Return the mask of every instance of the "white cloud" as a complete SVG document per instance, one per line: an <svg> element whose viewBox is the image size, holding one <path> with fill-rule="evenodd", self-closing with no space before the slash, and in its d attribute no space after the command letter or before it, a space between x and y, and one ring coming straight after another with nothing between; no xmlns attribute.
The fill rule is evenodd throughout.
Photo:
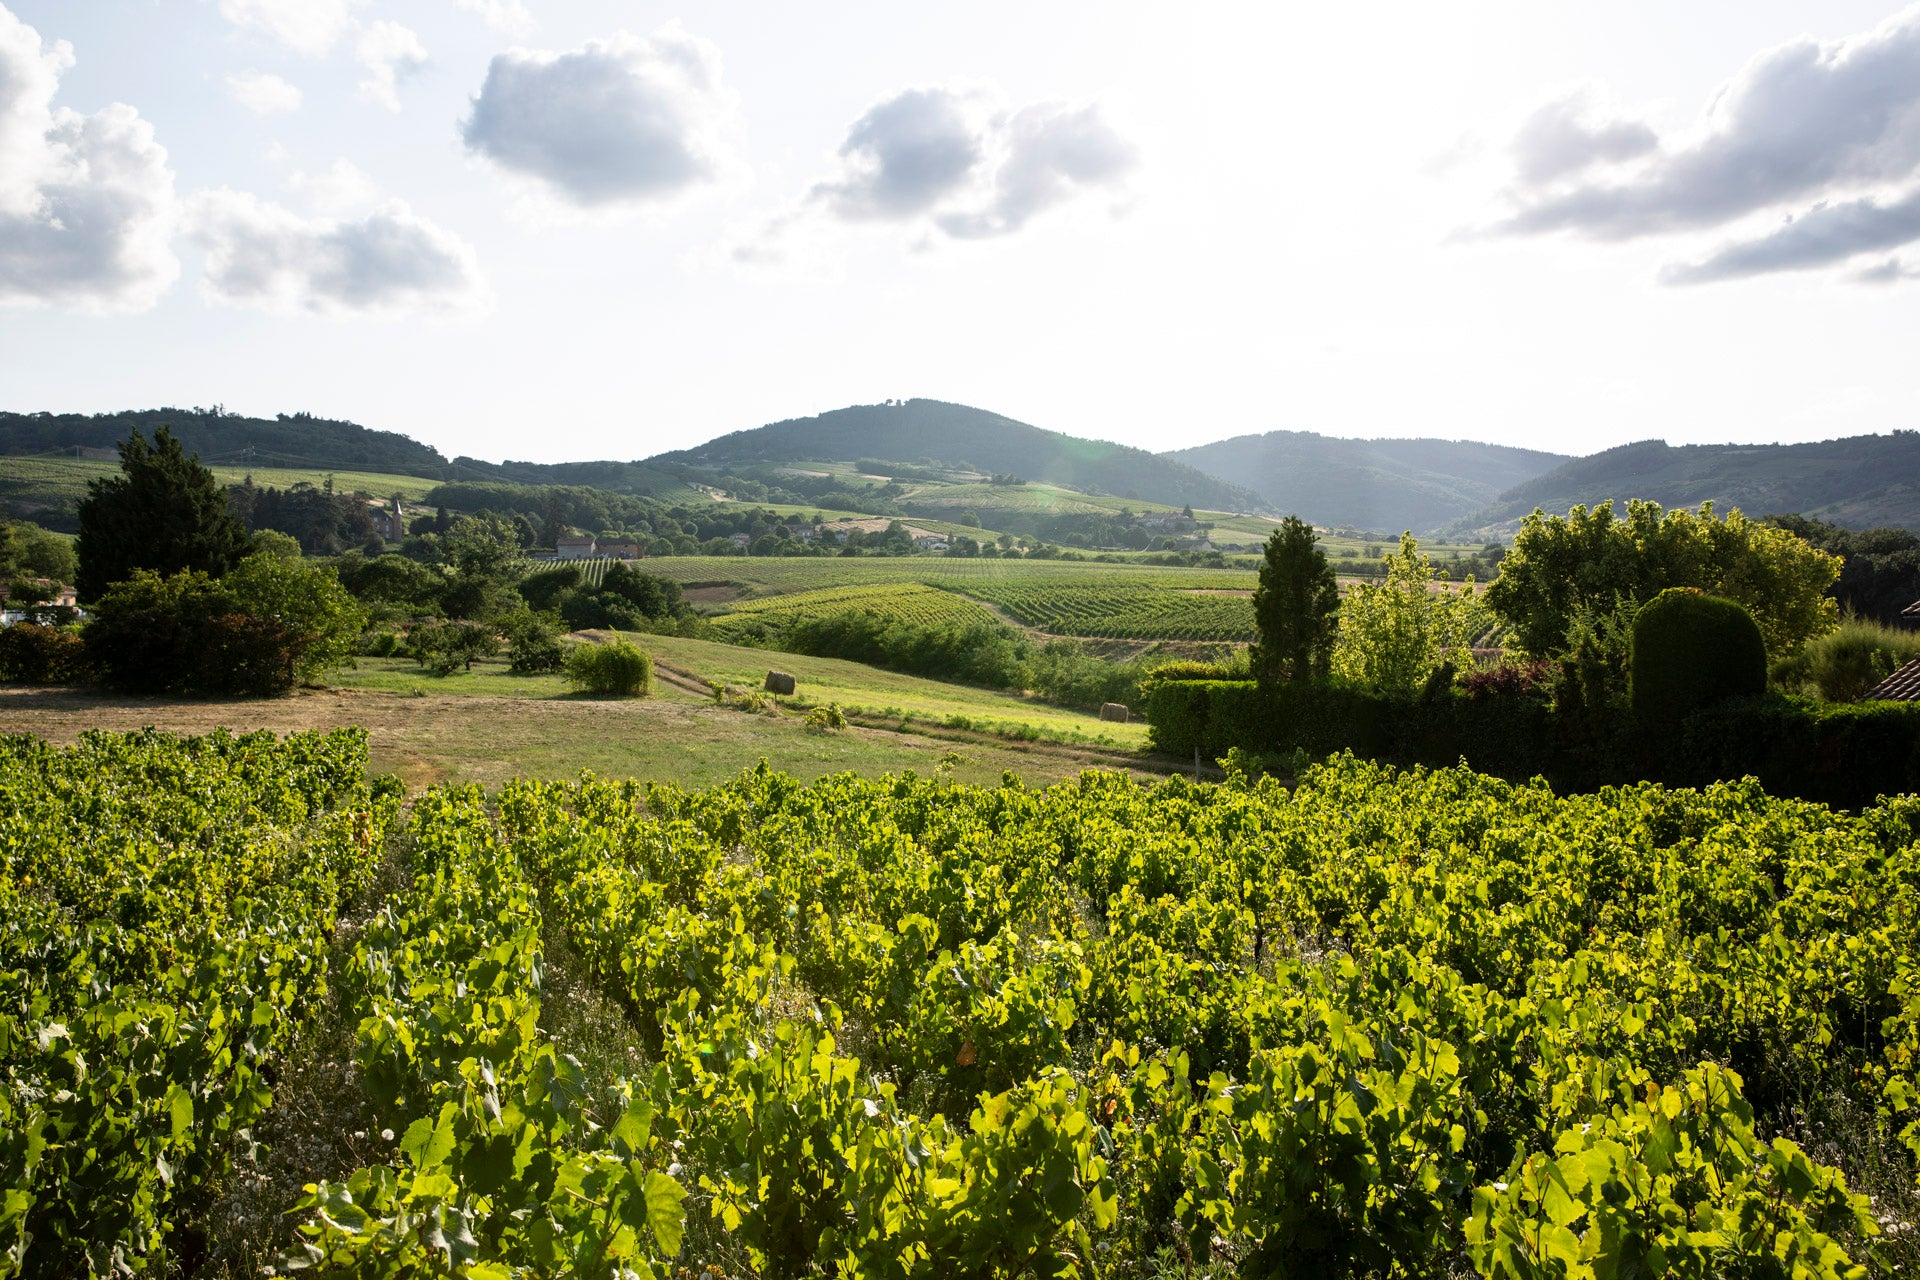
<svg viewBox="0 0 1920 1280"><path fill-rule="evenodd" d="M462 130L467 148L560 206L576 210L614 210L660 203L715 182L733 165L734 96L723 80L718 47L671 24L643 39L624 33L563 53L515 50L495 56Z"/></svg>
<svg viewBox="0 0 1920 1280"><path fill-rule="evenodd" d="M537 24L521 0L454 0L458 9L478 15L488 26L512 36L523 37L531 33Z"/></svg>
<svg viewBox="0 0 1920 1280"><path fill-rule="evenodd" d="M872 106L853 123L837 154L837 172L813 185L802 205L769 220L759 235L732 248L732 261L750 267L782 265L797 252L819 256L810 225L822 213L841 223L887 222L917 229L919 248L939 238L980 239L1014 234L1044 213L1089 197L1103 196L1115 206L1140 159L1136 147L1108 121L1099 105L1040 102L1009 111L987 91L938 86L906 89Z"/></svg>
<svg viewBox="0 0 1920 1280"><path fill-rule="evenodd" d="M1913 184L1920 179L1920 6L1915 4L1868 33L1826 43L1803 37L1761 52L1719 89L1693 130L1662 139L1646 123L1618 118L1595 122L1583 98L1547 105L1530 120L1513 142L1517 173L1513 211L1495 229L1508 234L1571 233L1595 240L1612 241L1731 228L1749 218L1771 217L1776 227L1746 236L1696 263L1673 266L1662 277L1673 283L1691 283L1830 265L1920 239Z"/></svg>
<svg viewBox="0 0 1920 1280"><path fill-rule="evenodd" d="M898 220L924 213L966 186L984 159L987 128L980 96L947 89L908 89L869 109L853 125L839 151L841 173L815 186L813 194L837 215L848 220Z"/></svg>
<svg viewBox="0 0 1920 1280"><path fill-rule="evenodd" d="M66 42L44 45L37 32L0 6L0 304L63 304L92 311L137 310L149 307L176 281L180 266L170 246L175 211L174 176L152 127L133 107L115 103L89 115L51 105L61 75L75 60Z"/></svg>
<svg viewBox="0 0 1920 1280"><path fill-rule="evenodd" d="M195 196L189 223L191 236L206 256L201 292L211 301L284 313L302 311L331 315L396 314L469 311L485 303L485 290L474 251L465 241L412 212L405 203L393 200L358 218L308 218L247 193L218 188Z"/></svg>
<svg viewBox="0 0 1920 1280"><path fill-rule="evenodd" d="M303 54L318 55L328 52L352 28L354 12L365 5L366 0L220 0L220 13L235 25L268 35L290 49Z"/></svg>
<svg viewBox="0 0 1920 1280"><path fill-rule="evenodd" d="M283 185L308 207L319 213L340 216L352 211L372 207L379 199L378 187L370 176L346 159L336 160L328 170L318 174L297 171L288 176Z"/></svg>
<svg viewBox="0 0 1920 1280"><path fill-rule="evenodd" d="M360 96L396 112L401 109L397 93L398 84L425 66L428 60L427 51L414 31L395 22L380 20L363 29L356 40L355 58L369 74L358 86Z"/></svg>
<svg viewBox="0 0 1920 1280"><path fill-rule="evenodd" d="M244 107L258 115L297 111L302 104L303 96L299 88L277 75L252 71L226 76L225 83L229 94Z"/></svg>

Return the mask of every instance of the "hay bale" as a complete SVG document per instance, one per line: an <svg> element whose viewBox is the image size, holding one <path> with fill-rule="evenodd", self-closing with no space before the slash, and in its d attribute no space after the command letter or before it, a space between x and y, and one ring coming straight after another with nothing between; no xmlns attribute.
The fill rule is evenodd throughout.
<svg viewBox="0 0 1920 1280"><path fill-rule="evenodd" d="M778 695L792 695L796 689L796 680L792 674L776 671L769 671L762 686L765 691Z"/></svg>
<svg viewBox="0 0 1920 1280"><path fill-rule="evenodd" d="M1100 719L1105 722L1130 723L1130 711L1124 704L1112 703L1103 703L1100 713Z"/></svg>

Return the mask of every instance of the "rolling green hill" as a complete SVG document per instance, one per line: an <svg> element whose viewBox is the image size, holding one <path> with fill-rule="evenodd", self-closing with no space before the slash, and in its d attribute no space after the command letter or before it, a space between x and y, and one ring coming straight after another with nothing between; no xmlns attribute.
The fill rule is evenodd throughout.
<svg viewBox="0 0 1920 1280"><path fill-rule="evenodd" d="M1262 509L1266 504L1246 488L1145 450L1048 431L983 410L937 401L916 399L889 404L856 406L725 435L696 448L660 455L650 463L712 468L818 459L838 461L874 458L913 464L925 460L1128 499L1236 511Z"/></svg>
<svg viewBox="0 0 1920 1280"><path fill-rule="evenodd" d="M1255 490L1271 508L1299 515L1317 524L1391 533L1405 528L1424 533L1440 529L1495 501L1501 494L1570 460L1565 455L1472 442L1423 438L1368 440L1341 439L1303 431L1275 431L1260 435L1247 435L1162 455L1218 477L1228 477Z"/></svg>
<svg viewBox="0 0 1920 1280"><path fill-rule="evenodd" d="M1898 430L1890 435L1861 436L1793 445L1671 445L1659 440L1642 441L1571 461L1502 493L1497 500L1455 522L1460 529L1487 529L1508 526L1536 508L1562 514L1573 505L1647 497L1667 507L1691 507L1710 500L1721 510L1736 506L1753 516L1792 512L1818 516L1851 528L1920 527L1920 432Z"/></svg>

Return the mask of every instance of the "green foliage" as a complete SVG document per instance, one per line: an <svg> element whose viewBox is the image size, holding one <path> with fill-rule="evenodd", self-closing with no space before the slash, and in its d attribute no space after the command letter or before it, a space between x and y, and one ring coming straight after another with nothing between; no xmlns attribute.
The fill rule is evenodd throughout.
<svg viewBox="0 0 1920 1280"><path fill-rule="evenodd" d="M1855 701L1908 660L1920 655L1920 634L1857 618L1847 618L1833 631L1812 641L1805 650L1805 670L1822 698L1837 702Z"/></svg>
<svg viewBox="0 0 1920 1280"><path fill-rule="evenodd" d="M1841 575L1830 591L1843 613L1897 627L1902 623L1902 611L1920 597L1920 535L1907 528L1848 529L1827 521L1795 515L1768 516L1765 521L1799 536L1821 551L1842 557Z"/></svg>
<svg viewBox="0 0 1920 1280"><path fill-rule="evenodd" d="M1689 587L1736 602L1748 611L1760 629L1769 655L1778 660L1795 654L1810 640L1832 629L1838 618L1838 605L1824 595L1842 571L1839 558L1819 551L1789 531L1745 517L1737 508L1720 519L1709 502L1697 513L1681 509L1664 513L1658 504L1635 500L1619 518L1610 504L1572 508L1565 518L1536 512L1526 518L1485 599L1512 631L1514 644L1531 655L1546 657L1564 653L1575 621L1582 613L1611 610L1621 600L1640 606L1669 587Z"/></svg>
<svg viewBox="0 0 1920 1280"><path fill-rule="evenodd" d="M1251 661L1255 677L1263 683L1298 682L1324 678L1330 670L1339 595L1334 573L1311 525L1290 514L1269 537L1252 602L1258 636L1252 648Z"/></svg>
<svg viewBox="0 0 1920 1280"><path fill-rule="evenodd" d="M350 660L365 617L329 571L263 555L246 559L222 582L193 571L162 578L145 569L113 587L95 604L83 633L87 662L105 684L132 692L191 692L230 696L271 696L289 691L294 685Z"/></svg>
<svg viewBox="0 0 1920 1280"><path fill-rule="evenodd" d="M1475 599L1471 581L1458 590L1434 586L1436 575L1429 556L1421 552L1411 533L1402 535L1399 551L1386 559L1386 573L1381 581L1356 585L1340 604L1337 637L1332 655L1332 670L1342 679L1391 697L1408 697L1419 691L1443 664L1466 665L1474 636L1485 628L1484 611Z"/></svg>
<svg viewBox="0 0 1920 1280"><path fill-rule="evenodd" d="M558 571L548 571L553 576L537 584L533 595L523 591L531 603L545 595L569 627L577 630L600 629L644 630L656 623L685 615L688 611L678 582L637 571L621 561L603 569L598 581L556 591L549 589Z"/></svg>
<svg viewBox="0 0 1920 1280"><path fill-rule="evenodd" d="M0 628L0 681L32 685L80 683L88 676L84 644L78 635L67 630L26 621Z"/></svg>
<svg viewBox="0 0 1920 1280"><path fill-rule="evenodd" d="M73 540L24 521L10 522L0 521L5 530L5 546L0 548L0 571L46 579L59 584L73 584L78 572Z"/></svg>
<svg viewBox="0 0 1920 1280"><path fill-rule="evenodd" d="M1920 923L1911 909L1920 803L1899 797L1853 817L1770 797L1749 781L1681 792L1645 785L1571 797L1453 769L1400 773L1345 757L1301 769L1295 789L1238 773L1219 786L1092 773L1049 790L843 774L806 785L761 766L705 792L595 780L432 790L407 826L415 876L349 935L345 972L327 972L327 945L393 811L317 744L223 739L201 748L146 735L92 740L70 758L18 737L0 743L0 1162L0 1239L23 1242L30 1274L113 1264L166 1273L183 1208L219 1179L274 1087L262 1068L327 986L347 1009L373 1153L345 1177L316 1170L288 1267L365 1277L737 1274L873 1278L1156 1275L1169 1255L1194 1275L1772 1276L1816 1280L1911 1268L1913 1244L1878 1225L1860 1188L1782 1136L1807 1093L1847 1095L1874 1117L1856 1132L1816 1134L1823 1145L1914 1175L1903 1141L1920 1152ZM564 939L566 973L632 1019L631 1067L590 1074L542 1005Z"/></svg>
<svg viewBox="0 0 1920 1280"><path fill-rule="evenodd" d="M848 719L837 704L829 703L810 709L805 718L805 727L811 730L824 733L840 731L848 728Z"/></svg>
<svg viewBox="0 0 1920 1280"><path fill-rule="evenodd" d="M447 584L445 576L435 568L398 554L389 553L370 558L355 554L343 556L334 562L337 576L351 594L369 605L393 605L415 614L434 614L439 612L441 599Z"/></svg>
<svg viewBox="0 0 1920 1280"><path fill-rule="evenodd" d="M392 790L364 783L365 732L348 730L332 734L179 740L149 732L121 738L87 733L73 749L56 752L24 737L0 745L0 991L0 1059L7 1083L0 1091L1 1275L176 1273L196 1252L175 1244L227 1177L275 1100L276 1065L327 989L329 946L345 905L366 887L397 806Z"/></svg>
<svg viewBox="0 0 1920 1280"><path fill-rule="evenodd" d="M422 666L442 675L450 674L457 670L471 670L473 663L497 654L501 646L499 632L493 624L467 621L436 620L415 625L407 635L407 651Z"/></svg>
<svg viewBox="0 0 1920 1280"><path fill-rule="evenodd" d="M262 529L253 533L249 540L249 555L263 555L282 560L299 560L303 553L299 541L290 535L271 529Z"/></svg>
<svg viewBox="0 0 1920 1280"><path fill-rule="evenodd" d="M272 624L285 638L287 668L290 678L310 682L331 669L351 662L356 639L365 625L365 614L339 582L332 568L308 565L269 554L254 554L242 561L220 584L232 596L238 611L256 620Z"/></svg>
<svg viewBox="0 0 1920 1280"><path fill-rule="evenodd" d="M1637 611L1632 632L1630 695L1633 712L1646 725L1673 725L1692 712L1731 698L1757 696L1765 691L1767 678L1766 648L1755 621L1739 604L1685 588L1670 588Z"/></svg>
<svg viewBox="0 0 1920 1280"><path fill-rule="evenodd" d="M518 533L511 522L491 512L459 517L448 531L437 536L435 554L448 578L440 602L449 618L485 621L510 611L516 604L511 588L527 570Z"/></svg>
<svg viewBox="0 0 1920 1280"><path fill-rule="evenodd" d="M226 492L196 458L187 456L169 428L161 426L150 445L137 429L121 445L121 474L91 481L79 509L80 532L75 544L77 560L76 583L82 603L99 600L113 584L127 581L138 570L150 570L164 577L190 571L220 577L240 561L247 549L247 531L229 514Z"/></svg>
<svg viewBox="0 0 1920 1280"><path fill-rule="evenodd" d="M613 640L605 643L576 645L565 657L564 668L567 683L575 689L592 694L616 696L645 696L651 692L653 676L653 661L649 653L624 640Z"/></svg>
<svg viewBox="0 0 1920 1280"><path fill-rule="evenodd" d="M561 670L565 657L565 648L560 638L560 622L552 616L523 609L502 619L501 630L506 637L510 670L520 674L534 674Z"/></svg>

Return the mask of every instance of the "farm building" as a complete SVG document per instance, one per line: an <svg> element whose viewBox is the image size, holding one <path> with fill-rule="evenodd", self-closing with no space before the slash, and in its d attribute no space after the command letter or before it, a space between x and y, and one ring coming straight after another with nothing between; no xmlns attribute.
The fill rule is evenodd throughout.
<svg viewBox="0 0 1920 1280"><path fill-rule="evenodd" d="M565 536L558 539L556 545L556 559L562 560L594 558L598 553L596 540L591 536Z"/></svg>

